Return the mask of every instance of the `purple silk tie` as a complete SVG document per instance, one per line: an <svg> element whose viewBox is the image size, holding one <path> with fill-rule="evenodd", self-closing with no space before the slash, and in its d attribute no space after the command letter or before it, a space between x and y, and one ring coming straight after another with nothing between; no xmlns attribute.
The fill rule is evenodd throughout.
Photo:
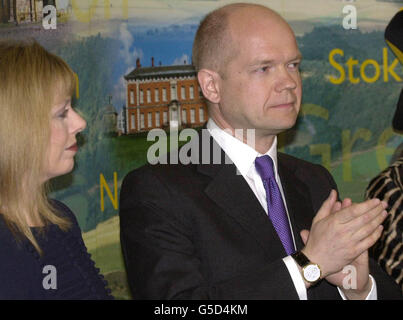
<svg viewBox="0 0 403 320"><path fill-rule="evenodd" d="M256 158L255 163L256 169L262 179L266 193L267 204L268 208L268 214L288 256L295 251L292 238L291 231L281 193L275 178L272 159L267 155Z"/></svg>

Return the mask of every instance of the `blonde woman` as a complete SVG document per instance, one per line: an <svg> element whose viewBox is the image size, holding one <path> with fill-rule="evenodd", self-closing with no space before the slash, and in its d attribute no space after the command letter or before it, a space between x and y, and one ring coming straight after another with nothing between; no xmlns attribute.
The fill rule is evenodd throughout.
<svg viewBox="0 0 403 320"><path fill-rule="evenodd" d="M86 121L71 107L71 100L75 87L75 78L73 72L63 60L47 51L36 42L0 42L0 72L1 76L0 95L0 270L0 299L111 299L110 290L106 288L106 282L90 258L82 238L80 229L74 214L61 202L49 200L46 195L46 184L50 179L70 172L74 165L74 157L78 150L76 137L86 126Z"/></svg>

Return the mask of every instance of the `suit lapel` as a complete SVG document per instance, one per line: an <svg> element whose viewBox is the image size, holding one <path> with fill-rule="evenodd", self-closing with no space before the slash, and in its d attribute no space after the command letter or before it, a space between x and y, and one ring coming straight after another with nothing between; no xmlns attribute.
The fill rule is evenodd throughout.
<svg viewBox="0 0 403 320"><path fill-rule="evenodd" d="M283 155L279 152L278 156L279 168L279 173L287 205L297 249L298 250L302 249L304 245L300 236L300 231L307 228L309 231L312 221L312 215L313 209L311 204L309 190L303 181L298 178L298 169L295 162L290 161L290 159L285 159Z"/></svg>
<svg viewBox="0 0 403 320"><path fill-rule="evenodd" d="M211 199L228 215L234 219L248 232L250 236L254 237L261 246L268 257L274 258L283 257L286 255L285 251L277 234L269 218L266 214L261 205L245 180L242 175L238 174L234 164L226 164L222 161L221 164L199 164L196 169L201 173L210 176L211 180L205 190L206 195ZM221 158L223 161L225 155L224 151L220 147L221 154ZM211 144L217 143L211 137Z"/></svg>

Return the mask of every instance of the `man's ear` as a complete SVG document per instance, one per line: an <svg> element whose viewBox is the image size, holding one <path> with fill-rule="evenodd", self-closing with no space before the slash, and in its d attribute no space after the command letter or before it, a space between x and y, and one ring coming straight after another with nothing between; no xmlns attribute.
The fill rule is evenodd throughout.
<svg viewBox="0 0 403 320"><path fill-rule="evenodd" d="M219 74L211 70L207 69L201 69L198 73L198 81L204 96L207 99L212 103L216 104L220 102L220 97L219 82L220 78Z"/></svg>

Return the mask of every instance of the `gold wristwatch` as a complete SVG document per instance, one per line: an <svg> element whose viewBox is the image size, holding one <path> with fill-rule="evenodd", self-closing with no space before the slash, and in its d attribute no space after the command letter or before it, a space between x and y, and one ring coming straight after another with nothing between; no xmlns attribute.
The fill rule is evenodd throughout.
<svg viewBox="0 0 403 320"><path fill-rule="evenodd" d="M302 269L302 275L305 281L306 281L312 284L312 285L317 283L321 278L321 270L318 264L311 262L302 251L298 251L291 255L292 257Z"/></svg>

